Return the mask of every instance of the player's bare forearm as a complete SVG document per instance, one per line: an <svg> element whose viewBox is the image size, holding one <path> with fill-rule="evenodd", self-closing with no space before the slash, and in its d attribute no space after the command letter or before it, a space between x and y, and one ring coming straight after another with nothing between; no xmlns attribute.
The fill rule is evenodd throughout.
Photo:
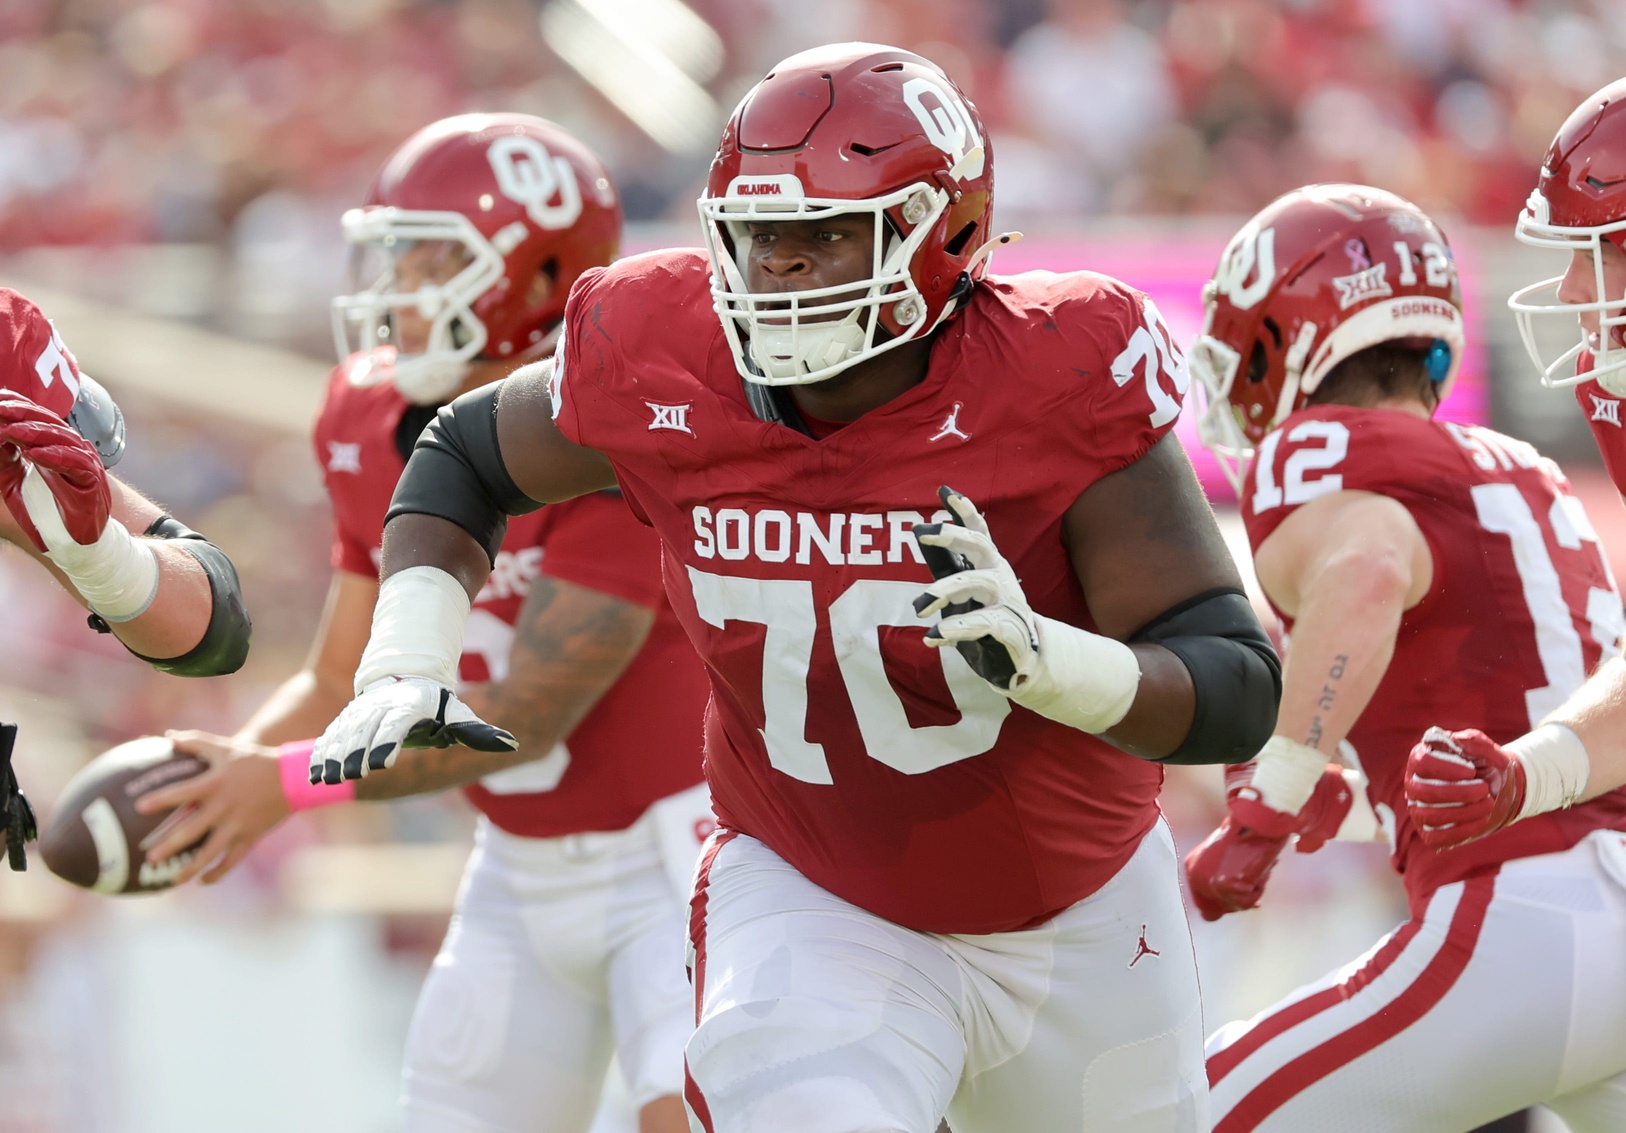
<svg viewBox="0 0 1626 1133"><path fill-rule="evenodd" d="M348 681L338 685L324 683L316 672L304 669L285 680L236 733L236 738L255 743L271 746L318 735L350 701L353 692Z"/></svg>
<svg viewBox="0 0 1626 1133"><path fill-rule="evenodd" d="M160 572L158 589L151 604L142 614L111 626L114 636L134 652L148 657L165 658L180 657L198 644L208 626L212 609L210 582L196 558L163 539L143 539L155 552ZM112 514L131 532L138 535L163 514L159 508L119 481L110 480L114 503ZM75 601L86 604L66 575L32 543L9 513L0 508L0 539L10 542L39 562Z"/></svg>
<svg viewBox="0 0 1626 1133"><path fill-rule="evenodd" d="M1404 605L1405 580L1387 572L1367 573L1355 562L1325 572L1300 608L1283 674L1283 693L1276 733L1332 756L1373 696L1390 662Z"/></svg>
<svg viewBox="0 0 1626 1133"><path fill-rule="evenodd" d="M1544 721L1564 724L1573 729L1587 750L1590 766L1586 787L1578 801L1589 800L1626 784L1626 660L1613 658L1603 664L1569 700Z"/></svg>
<svg viewBox="0 0 1626 1133"><path fill-rule="evenodd" d="M457 579L473 601L489 577L491 562L485 550L472 536L452 522L432 515L409 513L393 517L384 528L380 578L384 580L401 571L416 566L430 566L444 571Z"/></svg>
<svg viewBox="0 0 1626 1133"><path fill-rule="evenodd" d="M1280 608L1295 619L1276 733L1332 756L1371 699L1391 660L1402 614L1425 596L1432 581L1432 562L1426 542L1404 506L1389 498L1362 492L1341 492L1310 502L1283 522L1258 549L1256 563L1261 585Z"/></svg>
<svg viewBox="0 0 1626 1133"><path fill-rule="evenodd" d="M357 783L358 799L396 798L460 787L507 767L545 757L572 730L622 674L641 649L654 622L654 611L601 592L541 575L535 581L517 622L508 675L501 682L469 687L460 696L477 715L512 732L520 742L515 752L481 753L464 748L403 750L392 768L371 775Z"/></svg>
<svg viewBox="0 0 1626 1133"><path fill-rule="evenodd" d="M1141 677L1134 701L1124 719L1101 735L1124 751L1142 758L1156 759L1175 751L1185 739L1190 729L1195 711L1195 693L1189 672L1182 661L1168 650L1156 645L1137 645L1132 647L1140 664Z"/></svg>
<svg viewBox="0 0 1626 1133"><path fill-rule="evenodd" d="M367 641L378 589L377 578L341 569L335 571L305 667L284 681L238 732L237 738L261 744L275 745L320 734L352 698L354 675Z"/></svg>
<svg viewBox="0 0 1626 1133"><path fill-rule="evenodd" d="M1180 444L1170 433L1138 461L1090 486L1068 511L1064 528L1073 565L1100 633L1125 641L1174 607L1206 592L1241 588L1241 578ZM1194 718L1195 694L1191 676L1180 658L1158 644L1136 644L1134 648L1143 673L1135 698L1126 716L1102 736L1117 746L1143 758L1159 758L1175 751L1187 737Z"/></svg>

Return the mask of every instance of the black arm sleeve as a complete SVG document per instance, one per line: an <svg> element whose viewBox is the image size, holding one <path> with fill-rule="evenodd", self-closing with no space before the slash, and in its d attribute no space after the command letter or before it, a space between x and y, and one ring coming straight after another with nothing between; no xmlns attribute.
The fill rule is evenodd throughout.
<svg viewBox="0 0 1626 1133"><path fill-rule="evenodd" d="M209 581L213 601L210 619L203 636L194 648L177 658L154 658L130 652L160 671L183 676L213 676L233 673L242 666L248 653L252 626L244 604L237 572L227 555L201 535L168 516L161 516L143 532L146 536L170 540L197 559Z"/></svg>
<svg viewBox="0 0 1626 1133"><path fill-rule="evenodd" d="M543 505L523 494L508 472L501 455L496 423L497 399L503 383L497 382L466 393L441 409L419 437L392 498L385 522L404 514L425 514L442 518L463 529L484 547L493 564L505 534L507 516L530 513Z"/></svg>
<svg viewBox="0 0 1626 1133"><path fill-rule="evenodd" d="M1158 644L1177 655L1189 671L1195 693L1195 709L1191 729L1179 748L1158 762L1186 764L1239 763L1255 757L1274 731L1282 691L1281 662L1246 597L1234 588L1222 588L1201 593L1167 611L1130 638L1130 642Z"/></svg>

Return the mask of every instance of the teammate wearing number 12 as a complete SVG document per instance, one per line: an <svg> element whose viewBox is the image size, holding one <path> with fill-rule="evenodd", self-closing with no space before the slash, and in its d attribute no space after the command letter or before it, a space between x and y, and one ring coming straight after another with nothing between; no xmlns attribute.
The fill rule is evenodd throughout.
<svg viewBox="0 0 1626 1133"><path fill-rule="evenodd" d="M1412 918L1356 962L1251 1019L1219 1029L1208 1044L1216 1132L1459 1133L1540 1102L1558 1111L1576 1133L1626 1128L1626 874L1608 863L1626 825L1626 790L1537 818L1458 850L1434 851L1408 816L1402 787L1411 745L1427 725L1474 726L1505 740L1521 734L1578 686L1622 631L1622 603L1587 517L1559 468L1522 441L1432 417L1456 374L1464 344L1457 272L1443 233L1414 205L1377 188L1326 184L1296 191L1269 205L1231 240L1206 296L1207 326L1193 349L1193 373L1210 396L1201 435L1225 459L1253 457L1237 488L1262 588L1291 631L1277 731L1249 773L1232 780L1227 822L1187 859L1194 899L1210 919L1257 904L1276 857L1296 834L1303 850L1350 832L1384 830L1409 896ZM1369 780L1362 800L1348 789L1357 769Z"/></svg>
<svg viewBox="0 0 1626 1133"><path fill-rule="evenodd" d="M933 1132L945 1110L955 1131L1207 1130L1198 993L1170 838L1156 808L1163 760L1219 762L1252 754L1273 723L1279 671L1172 428L1186 383L1183 359L1145 295L1092 273L986 276L993 161L977 114L938 66L898 48L845 43L789 58L748 94L727 125L700 207L710 250L653 252L586 275L573 291L556 360L451 404L418 442L391 508L379 601L354 700L317 745L314 768L325 776L387 768L410 733L453 736L469 717L437 675L455 650L468 597L486 576L505 516L618 482L661 537L669 598L712 676L705 762L722 828L703 853L690 915L698 1026L686 1049L692 1121L713 1133Z"/></svg>

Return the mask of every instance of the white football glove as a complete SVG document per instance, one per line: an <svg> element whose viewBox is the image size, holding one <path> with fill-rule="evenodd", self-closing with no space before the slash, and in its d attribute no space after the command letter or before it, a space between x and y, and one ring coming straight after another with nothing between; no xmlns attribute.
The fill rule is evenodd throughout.
<svg viewBox="0 0 1626 1133"><path fill-rule="evenodd" d="M951 523L917 525L914 531L936 580L913 603L918 617L946 614L926 633L926 644L938 647L952 643L977 673L1020 705L1047 717L1091 733L1107 731L1124 717L1133 703L1140 679L1139 663L1132 650L1121 642L1033 613L1015 572L993 542L986 522L969 499L945 486L938 491L943 504L954 518Z"/></svg>
<svg viewBox="0 0 1626 1133"><path fill-rule="evenodd" d="M498 752L517 750L518 742L511 733L480 720L454 693L458 659L470 603L467 593L451 575L430 566L416 566L396 573L382 582L373 616L372 631L355 677L356 697L315 741L310 758L310 783L334 784L393 766L401 747L444 747L458 743L476 750Z"/></svg>
<svg viewBox="0 0 1626 1133"><path fill-rule="evenodd" d="M332 784L365 777L370 771L391 768L402 747L446 747L457 743L480 751L499 752L516 750L518 743L513 734L483 721L446 686L432 679L415 676L389 676L368 684L332 723L312 748L309 782Z"/></svg>
<svg viewBox="0 0 1626 1133"><path fill-rule="evenodd" d="M938 492L945 507L955 518L952 522L917 526L914 531L936 580L913 603L918 617L946 614L925 635L928 645L954 644L977 673L1006 693L1015 693L1030 679L1038 660L1038 627L1020 582L992 540L985 520L969 500L945 487ZM948 554L934 554L929 548L939 548Z"/></svg>

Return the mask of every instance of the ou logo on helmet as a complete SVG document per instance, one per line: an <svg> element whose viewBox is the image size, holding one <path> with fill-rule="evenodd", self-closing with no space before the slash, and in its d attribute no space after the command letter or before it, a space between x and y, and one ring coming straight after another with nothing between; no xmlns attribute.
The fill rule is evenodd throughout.
<svg viewBox="0 0 1626 1133"><path fill-rule="evenodd" d="M957 95L924 78L917 77L909 80L901 87L904 101L920 123L928 139L952 158L951 175L960 178L976 178L982 174L986 161L986 152L968 109ZM960 168L962 162L968 163L965 169Z"/></svg>
<svg viewBox="0 0 1626 1133"><path fill-rule="evenodd" d="M1214 281L1215 291L1225 296L1238 310L1247 310L1262 300L1269 291L1276 274L1274 259L1274 228L1261 230L1257 222L1251 222L1236 234L1222 256ZM1248 282L1251 275L1254 282Z"/></svg>
<svg viewBox="0 0 1626 1133"><path fill-rule="evenodd" d="M543 230L566 229L578 219L582 211L581 191L574 169L566 158L552 156L539 141L525 135L512 135L498 138L488 149L487 156L500 190L509 199L525 206L530 219Z"/></svg>

